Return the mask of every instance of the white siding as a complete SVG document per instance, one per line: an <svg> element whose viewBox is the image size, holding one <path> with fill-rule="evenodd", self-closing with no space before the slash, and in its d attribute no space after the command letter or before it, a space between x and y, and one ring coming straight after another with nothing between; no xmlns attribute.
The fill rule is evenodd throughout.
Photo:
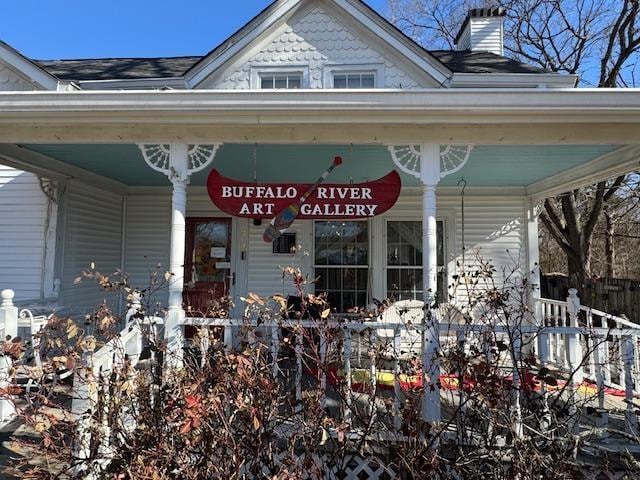
<svg viewBox="0 0 640 480"><path fill-rule="evenodd" d="M504 271L527 268L525 210L524 198L517 196L467 195L465 209L465 240L467 247L466 262L469 267L475 265L478 257L491 262L497 268L496 281L501 282ZM304 252L313 253L312 221L296 221L293 228L304 253L295 256L273 255L271 245L261 240L265 225L257 226L244 219L233 219L234 234L232 263L237 276L234 301L239 304L238 297L253 292L262 295L278 293L295 293L290 280L282 281L281 266L301 266L304 274L311 274L312 256L305 256ZM168 264L170 216L170 190L158 189L158 193L130 194L127 203L126 269L134 284L141 285L148 281L148 274L159 263ZM384 221L388 219L421 219L421 198L419 190L406 188L394 208L372 222L372 232L371 259L380 273L372 275L372 291L375 297L384 296L386 276L382 270L386 256L385 249ZM453 276L462 251L462 210L459 196L439 194L437 200L438 216L447 222L448 273ZM211 203L204 188L193 187L188 190L188 216L224 216ZM240 258L243 251L247 251L245 259Z"/></svg>
<svg viewBox="0 0 640 480"><path fill-rule="evenodd" d="M296 293L291 275L283 278L283 268L289 266L302 268L304 274L309 274L303 251L294 255L274 254L272 244L264 242L262 236L268 222L264 220L260 226L249 225L248 274L248 291L264 296L276 294L295 295ZM302 245L305 226L310 226L310 221L296 221L288 231L296 234L296 242ZM312 247L308 245L304 250L309 251Z"/></svg>
<svg viewBox="0 0 640 480"><path fill-rule="evenodd" d="M47 199L40 187L38 177L32 174L0 165L0 290L7 288L15 290L17 300L36 299L41 296L44 257L45 253L45 230L47 222Z"/></svg>
<svg viewBox="0 0 640 480"><path fill-rule="evenodd" d="M487 18L471 18L469 23L460 38L456 46L457 50L488 51L500 55L504 55L503 44L503 17L489 17Z"/></svg>
<svg viewBox="0 0 640 480"><path fill-rule="evenodd" d="M22 77L18 75L15 71L5 64L0 61L0 91L25 91L36 90L35 86L30 83Z"/></svg>
<svg viewBox="0 0 640 480"><path fill-rule="evenodd" d="M495 277L498 283L503 281L504 275L514 270L526 271L527 265L525 198L517 196L473 196L468 194L465 198L465 214L464 227L466 251L465 260L468 269L476 265L479 259L490 262L497 270ZM437 215L448 223L447 234L448 274L452 275L456 270L456 262L462 261L462 232L463 228L461 198L457 195L437 195ZM395 207L383 216L385 218L421 218L421 197L418 191L405 189ZM449 225L454 221L454 226Z"/></svg>
<svg viewBox="0 0 640 480"><path fill-rule="evenodd" d="M385 47L378 47L368 43L363 34L326 10L315 6L297 13L282 26L263 44L254 47L232 66L201 85L202 88L230 89L251 89L252 68L254 80L256 76L255 70L264 67L289 67L293 70L305 69L305 88L328 88L324 80L332 66L353 65L353 70L358 70L358 65L379 66L384 79L378 83L377 87L394 88L413 88L434 86L435 84L424 79L424 74L409 72L398 64L394 56L382 53Z"/></svg>
<svg viewBox="0 0 640 480"><path fill-rule="evenodd" d="M98 306L105 298L114 298L100 289L94 281L84 280L76 285L73 281L91 266L92 261L97 271L105 275L111 275L121 267L122 227L122 215L123 195L100 189L72 179L66 187L64 212L65 221L63 261L60 305L74 312Z"/></svg>
<svg viewBox="0 0 640 480"><path fill-rule="evenodd" d="M485 18L477 19L472 22L471 38L473 51L486 51L495 53L499 55L503 55L503 37L502 30L503 21L502 17Z"/></svg>
<svg viewBox="0 0 640 480"><path fill-rule="evenodd" d="M145 289L151 286L151 276L157 269L161 277L169 268L171 205L171 198L166 189L162 189L162 193L130 193L127 198L125 245L126 258L124 269L132 286L136 288ZM155 300L164 304L167 298L167 291L158 291Z"/></svg>

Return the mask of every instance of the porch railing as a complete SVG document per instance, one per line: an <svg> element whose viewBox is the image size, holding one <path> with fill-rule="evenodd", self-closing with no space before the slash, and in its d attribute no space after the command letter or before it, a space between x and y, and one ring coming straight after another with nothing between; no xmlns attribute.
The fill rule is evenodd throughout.
<svg viewBox="0 0 640 480"><path fill-rule="evenodd" d="M639 369L640 328L628 320L583 306L573 289L566 301L543 299L537 301L537 323L519 325L516 329L508 325L470 325L456 322L441 311L433 312L439 316L440 342L442 350L461 345L467 348L473 344L488 351L496 342L510 342L510 362L504 364L505 375L511 376L516 404L521 391L522 373L518 361L527 350L535 352L539 368L545 367L557 370L560 379L563 375L572 399L585 380L596 385L596 402L606 423L606 395L611 389L626 402L624 414L627 432L638 433L635 398L638 393ZM271 353L271 357L276 360L282 356L284 345L283 333L288 329L296 334L290 336L292 361L288 367L292 372L296 400L302 400L303 388L305 343L301 332L314 331L319 338L318 346L321 360L328 354L329 343L323 335L330 326L341 335L338 344L342 363L339 367L346 383L345 420L349 421L350 406L354 400L351 388L357 373L362 374L357 381L369 381L374 392L381 368L377 361L371 361L373 344L384 345L375 355L385 355L385 378L391 381L390 388L395 392L390 434L399 434L402 428L402 391L401 364L408 351L417 356L422 355L422 306L415 305L371 321L349 319L321 321L303 320L286 320L262 322L233 319L186 318L183 324L204 327L217 327L224 332L221 339L225 349L233 350L242 342L261 342ZM134 365L138 362L149 329L163 322L158 318L137 318L136 313L140 307L135 300L127 316L127 326L120 335L95 352L88 347L83 360L96 379L126 361ZM13 304L13 291L3 291L0 309L0 328L5 335L16 336L18 327L28 328L37 353L37 333L47 321L46 316L34 316L27 310L20 311ZM73 411L80 417L95 417L91 407L96 404L96 389L90 389L87 378L75 378ZM0 399L0 419L9 420L15 413L12 398L6 394ZM0 387L9 385L10 360L4 355L0 364ZM318 370L317 375L318 384L327 392L330 381L325 370ZM272 375L282 375L282 364L274 360ZM105 411L104 434L108 437L108 424ZM78 453L82 455L82 436ZM208 345L199 345L205 352ZM432 360L423 358L422 363Z"/></svg>

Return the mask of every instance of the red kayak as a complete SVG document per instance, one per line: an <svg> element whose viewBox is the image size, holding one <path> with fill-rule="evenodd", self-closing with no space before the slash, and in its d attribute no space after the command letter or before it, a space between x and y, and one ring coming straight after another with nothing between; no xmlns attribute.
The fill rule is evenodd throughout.
<svg viewBox="0 0 640 480"><path fill-rule="evenodd" d="M323 184L317 188L301 206L297 219L358 219L374 217L387 211L397 202L401 188L401 178L395 170L381 178L370 182L347 184ZM258 184L250 182L242 182L222 176L215 168L210 174L207 181L207 191L213 203L223 212L236 217L261 219L272 218L294 202L299 200L310 188L312 184Z"/></svg>

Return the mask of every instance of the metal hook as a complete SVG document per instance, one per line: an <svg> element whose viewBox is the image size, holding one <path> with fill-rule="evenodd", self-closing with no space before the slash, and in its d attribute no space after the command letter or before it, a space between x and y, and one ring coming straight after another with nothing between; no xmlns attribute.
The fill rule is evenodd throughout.
<svg viewBox="0 0 640 480"><path fill-rule="evenodd" d="M254 143L253 154L253 160L254 166L253 164L254 169L253 170L254 176L253 174L254 179L254 183L258 184L257 183L257 143Z"/></svg>

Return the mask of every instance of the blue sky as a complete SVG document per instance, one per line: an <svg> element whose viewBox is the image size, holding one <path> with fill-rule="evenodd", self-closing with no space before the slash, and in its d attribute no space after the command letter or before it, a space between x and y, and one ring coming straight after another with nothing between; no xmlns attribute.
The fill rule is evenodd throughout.
<svg viewBox="0 0 640 480"><path fill-rule="evenodd" d="M0 17L0 39L30 58L43 59L112 57L139 57L197 55L206 53L230 35L269 4L270 0L184 0L180 1L154 0L111 0L107 2L63 2L51 0L0 0L2 4L2 13ZM386 0L367 0L369 4L381 12L385 10Z"/></svg>

